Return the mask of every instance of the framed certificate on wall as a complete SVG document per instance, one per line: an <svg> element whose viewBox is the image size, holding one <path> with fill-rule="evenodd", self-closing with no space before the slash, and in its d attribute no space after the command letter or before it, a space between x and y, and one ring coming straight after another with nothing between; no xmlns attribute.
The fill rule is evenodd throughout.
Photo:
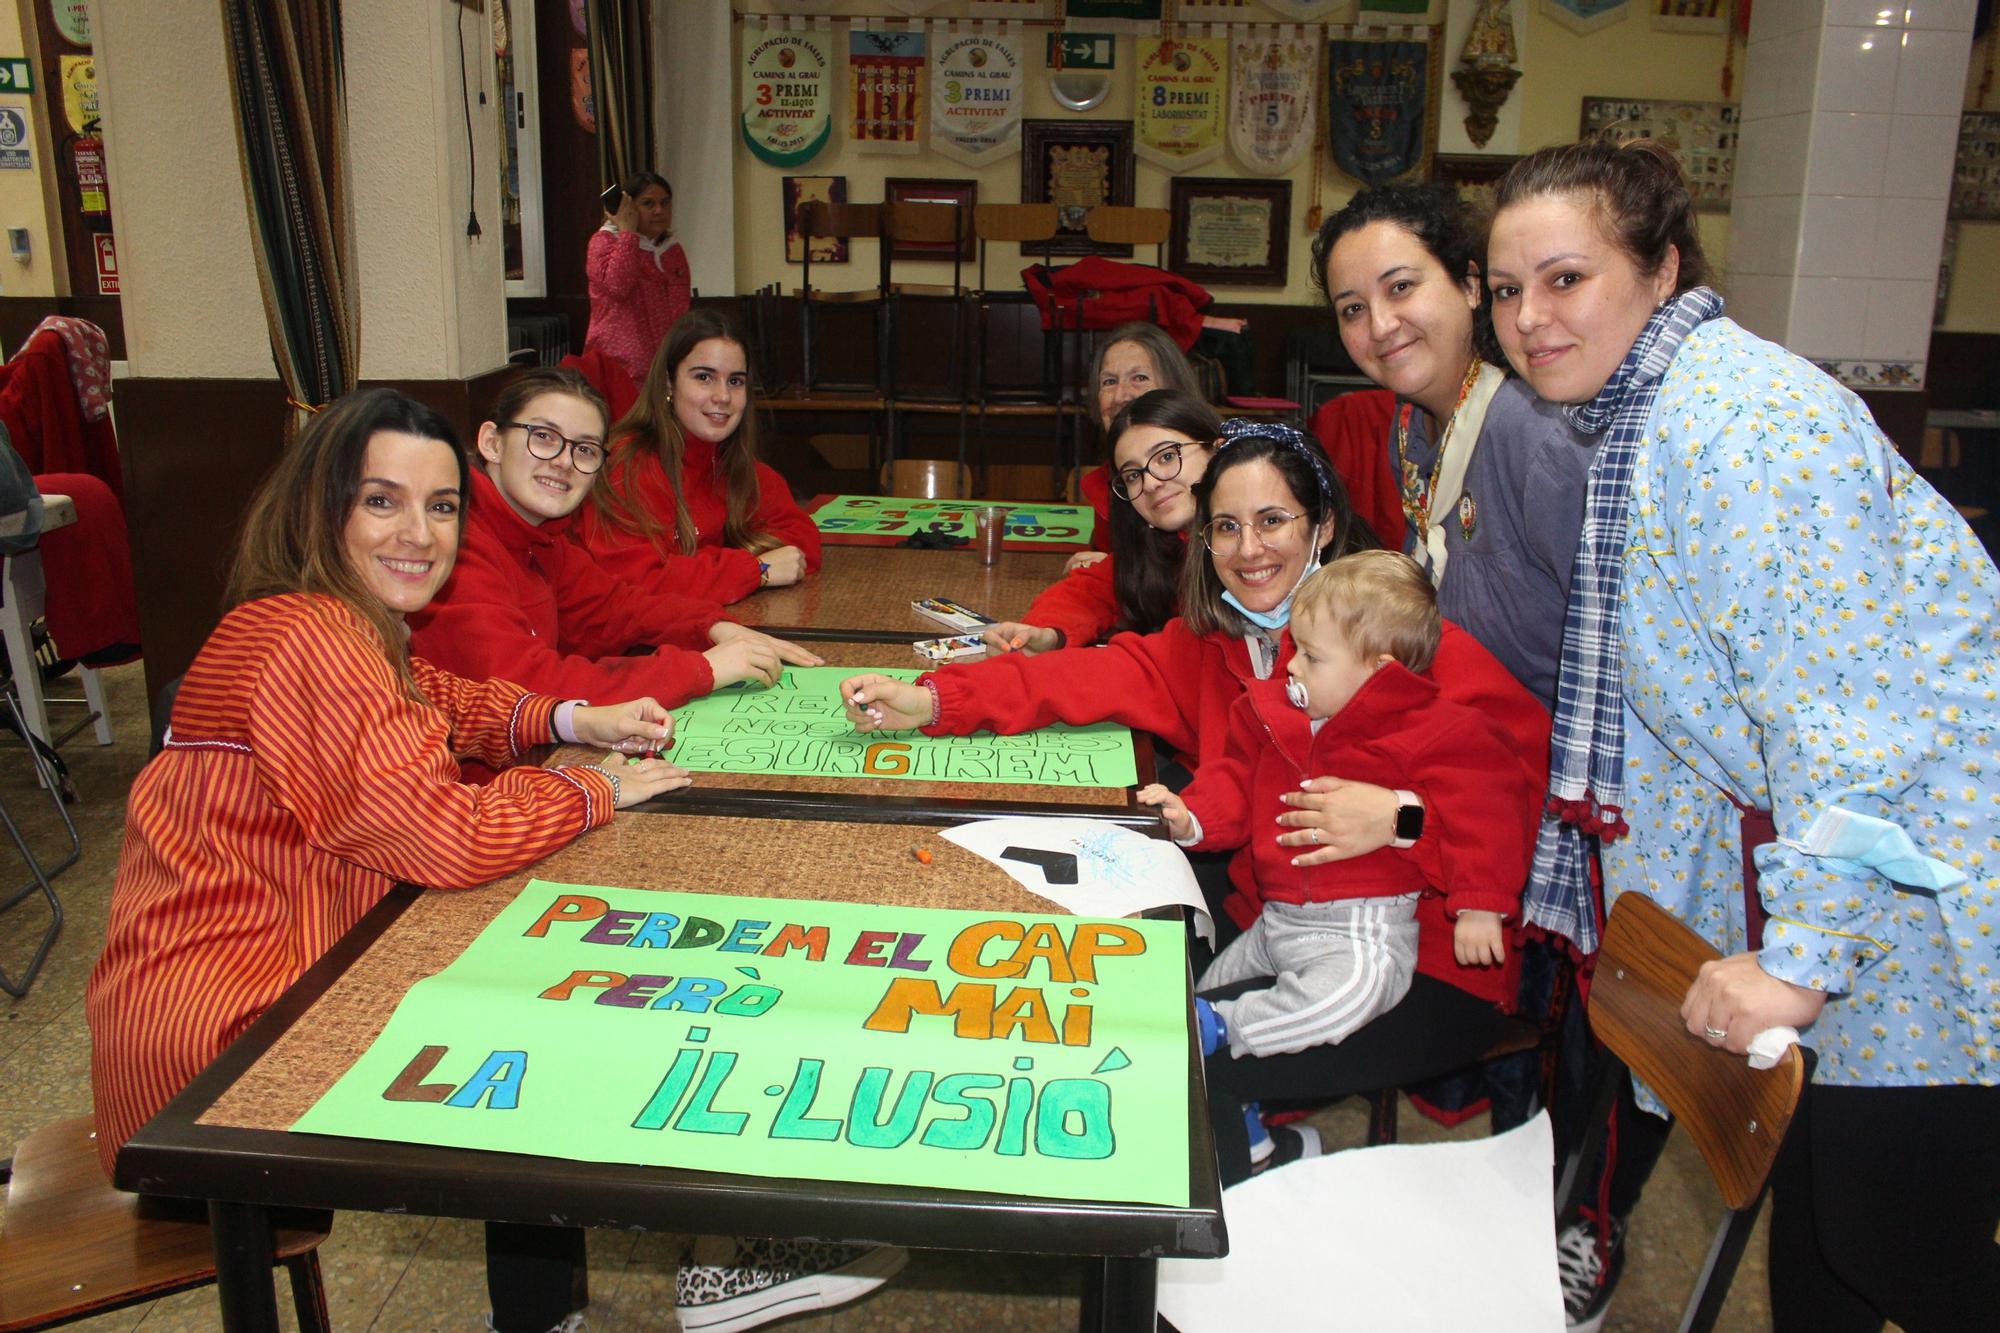
<svg viewBox="0 0 2000 1333"><path fill-rule="evenodd" d="M1289 250L1290 182L1284 179L1173 178L1170 184L1171 225L1168 266L1171 272L1210 285L1283 286L1287 282Z"/></svg>
<svg viewBox="0 0 2000 1333"><path fill-rule="evenodd" d="M1131 246L1091 241L1084 222L1089 210L1100 205L1131 206L1134 195L1133 127L1131 121L1065 121L1028 119L1022 122L1022 203L1054 203L1058 210L1058 234L1050 250L1057 255L1098 255L1130 257Z"/></svg>

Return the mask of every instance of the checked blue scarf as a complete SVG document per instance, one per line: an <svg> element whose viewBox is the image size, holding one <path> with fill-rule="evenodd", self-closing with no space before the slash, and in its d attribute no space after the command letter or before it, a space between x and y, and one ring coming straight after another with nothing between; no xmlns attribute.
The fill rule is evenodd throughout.
<svg viewBox="0 0 2000 1333"><path fill-rule="evenodd" d="M1605 434L1590 468L1584 525L1578 546L1564 628L1552 739L1550 788L1524 903L1524 919L1567 937L1585 954L1598 948L1598 913L1589 871L1589 834L1610 842L1628 830L1623 817L1624 702L1619 601L1628 536L1628 500L1633 466L1662 378L1685 337L1697 326L1722 314L1723 301L1704 286L1673 297L1656 310L1617 370L1592 401L1565 409L1571 425L1585 435Z"/></svg>

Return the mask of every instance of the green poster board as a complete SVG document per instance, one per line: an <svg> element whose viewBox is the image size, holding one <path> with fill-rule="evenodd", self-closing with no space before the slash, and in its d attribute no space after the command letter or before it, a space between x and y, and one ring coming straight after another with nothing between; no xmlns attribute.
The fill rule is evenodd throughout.
<svg viewBox="0 0 2000 1333"><path fill-rule="evenodd" d="M292 1131L734 1173L1182 1206L1188 1204L1189 1064L1183 933L1179 922L1001 914L575 886L532 880L450 967L413 985L376 1041Z"/></svg>
<svg viewBox="0 0 2000 1333"><path fill-rule="evenodd" d="M675 711L675 741L667 758L689 771L857 777L1075 787L1128 787L1138 780L1130 730L1117 724L1056 725L1012 737L984 733L955 737L928 737L916 731L857 734L844 715L838 692L840 682L867 669L908 681L922 673L907 669L835 667L788 668L773 687L733 686L699 698Z"/></svg>
<svg viewBox="0 0 2000 1333"><path fill-rule="evenodd" d="M842 495L829 498L812 512L819 532L835 539L864 538L893 543L920 532L935 532L972 539L975 534L975 511L992 503L1009 508L1004 540L1010 544L1074 547L1091 543L1097 515L1090 505L989 501L978 502Z"/></svg>

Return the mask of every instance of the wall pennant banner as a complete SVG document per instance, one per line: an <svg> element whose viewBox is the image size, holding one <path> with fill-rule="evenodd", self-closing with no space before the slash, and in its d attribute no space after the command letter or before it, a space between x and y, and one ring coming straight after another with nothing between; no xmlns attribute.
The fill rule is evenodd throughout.
<svg viewBox="0 0 2000 1333"><path fill-rule="evenodd" d="M1587 34L1625 20L1631 13L1630 0L1542 0L1541 8L1545 15L1575 32Z"/></svg>
<svg viewBox="0 0 2000 1333"><path fill-rule="evenodd" d="M758 159L787 169L810 161L828 142L831 131L832 73L824 36L810 31L746 32L741 87L741 131L744 141Z"/></svg>
<svg viewBox="0 0 2000 1333"><path fill-rule="evenodd" d="M1020 151L1020 112L1024 98L1024 51L1020 37L970 33L942 37L932 62L931 83L932 150L959 162L977 167Z"/></svg>
<svg viewBox="0 0 2000 1333"><path fill-rule="evenodd" d="M1152 38L1137 38L1136 154L1140 157L1173 172L1185 171L1215 159L1222 151L1228 87L1227 71L1228 39Z"/></svg>
<svg viewBox="0 0 2000 1333"><path fill-rule="evenodd" d="M926 65L926 38L925 33L849 30L850 98L847 132L850 142L863 151L914 155L919 149L919 131L924 100Z"/></svg>
<svg viewBox="0 0 2000 1333"><path fill-rule="evenodd" d="M1420 166L1424 152L1428 95L1428 45L1417 41L1374 41L1345 39L1329 42L1330 125L1333 157L1340 169L1369 185L1380 184Z"/></svg>
<svg viewBox="0 0 2000 1333"><path fill-rule="evenodd" d="M1237 38L1232 45L1230 144L1237 159L1248 169L1259 174L1280 175L1289 171L1312 147L1316 125L1317 47L1309 41L1280 37Z"/></svg>

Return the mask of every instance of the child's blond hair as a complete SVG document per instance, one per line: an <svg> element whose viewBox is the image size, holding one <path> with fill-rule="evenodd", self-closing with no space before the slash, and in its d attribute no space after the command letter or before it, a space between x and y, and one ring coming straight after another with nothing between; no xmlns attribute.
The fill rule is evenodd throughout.
<svg viewBox="0 0 2000 1333"><path fill-rule="evenodd" d="M1293 620L1310 616L1350 646L1357 655L1365 659L1387 654L1415 673L1429 669L1442 635L1434 588L1418 565L1409 556L1385 550L1368 550L1340 557L1303 580L1294 598Z"/></svg>

